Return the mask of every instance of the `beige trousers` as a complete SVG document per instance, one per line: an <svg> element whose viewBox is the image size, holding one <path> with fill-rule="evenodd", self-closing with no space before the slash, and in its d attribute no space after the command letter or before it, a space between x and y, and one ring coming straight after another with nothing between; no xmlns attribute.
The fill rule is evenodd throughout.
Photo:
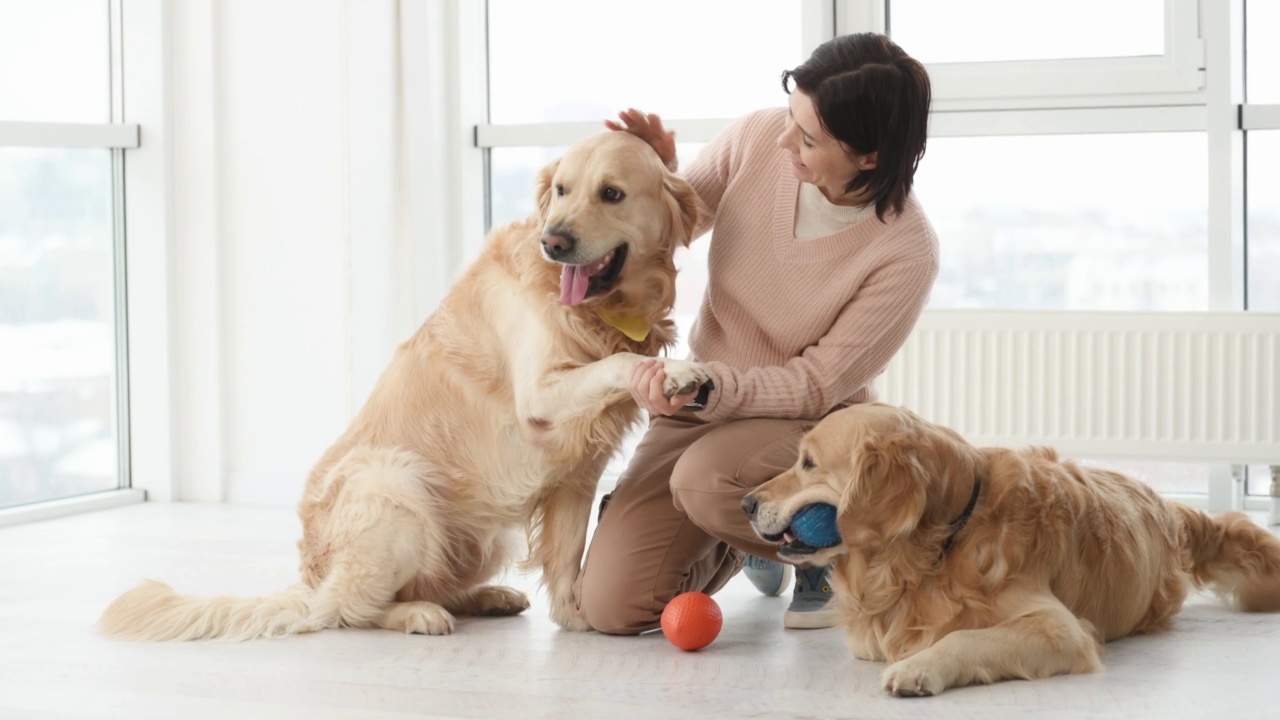
<svg viewBox="0 0 1280 720"><path fill-rule="evenodd" d="M740 503L749 491L795 464L800 439L814 421L771 419L751 419L711 424L674 416L654 418L613 492L607 497L575 588L577 604L594 630L612 634L635 634L658 627L663 608L679 593L689 591L716 592L742 567L744 552L777 560L776 546L760 539L751 528Z"/></svg>

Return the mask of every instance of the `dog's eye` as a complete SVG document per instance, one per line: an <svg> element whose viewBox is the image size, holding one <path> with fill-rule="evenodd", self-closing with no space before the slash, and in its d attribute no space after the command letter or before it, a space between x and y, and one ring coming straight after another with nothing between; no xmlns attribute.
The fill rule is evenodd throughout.
<svg viewBox="0 0 1280 720"><path fill-rule="evenodd" d="M558 184L554 187L558 196L562 196L565 195L565 189L563 184Z"/></svg>
<svg viewBox="0 0 1280 720"><path fill-rule="evenodd" d="M612 187L606 186L601 192L601 197L605 202L612 203L620 202L624 196L622 192Z"/></svg>
<svg viewBox="0 0 1280 720"><path fill-rule="evenodd" d="M814 461L811 456L805 455L802 461L802 465L803 469L810 470L814 469L816 467L816 463Z"/></svg>

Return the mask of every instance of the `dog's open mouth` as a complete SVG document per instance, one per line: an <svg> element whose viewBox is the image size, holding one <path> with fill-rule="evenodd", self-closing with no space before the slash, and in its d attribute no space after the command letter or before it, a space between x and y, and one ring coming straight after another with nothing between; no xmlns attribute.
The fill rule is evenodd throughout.
<svg viewBox="0 0 1280 720"><path fill-rule="evenodd" d="M628 247L625 243L610 251L594 262L584 265L564 265L562 269L561 284L561 301L567 305L576 305L581 303L585 298L603 294L612 289L619 281L622 268L627 258Z"/></svg>
<svg viewBox="0 0 1280 720"><path fill-rule="evenodd" d="M765 541L778 544L778 554L786 556L812 555L821 549L810 545L798 539L789 526L783 532L771 534L760 534Z"/></svg>

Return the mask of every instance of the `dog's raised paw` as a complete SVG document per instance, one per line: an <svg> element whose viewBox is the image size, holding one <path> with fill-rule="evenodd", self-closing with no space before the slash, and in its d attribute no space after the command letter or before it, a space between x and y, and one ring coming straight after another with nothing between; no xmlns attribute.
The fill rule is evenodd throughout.
<svg viewBox="0 0 1280 720"><path fill-rule="evenodd" d="M663 371L666 378L663 387L664 396L669 399L677 395L684 395L695 391L709 379L705 370L699 364L686 361L674 360L664 360Z"/></svg>

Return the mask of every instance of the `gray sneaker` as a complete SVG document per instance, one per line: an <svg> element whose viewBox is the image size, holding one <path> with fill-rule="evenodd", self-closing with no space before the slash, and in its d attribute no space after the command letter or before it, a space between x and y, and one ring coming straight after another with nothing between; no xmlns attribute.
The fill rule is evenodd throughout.
<svg viewBox="0 0 1280 720"><path fill-rule="evenodd" d="M743 568L743 572L756 588L763 594L767 596L779 596L791 582L792 566L787 564L752 555L747 555Z"/></svg>
<svg viewBox="0 0 1280 720"><path fill-rule="evenodd" d="M815 629L833 627L836 622L836 612L830 604L832 593L827 577L830 566L826 566L796 569L796 583L792 601L784 616L784 627L792 629Z"/></svg>

